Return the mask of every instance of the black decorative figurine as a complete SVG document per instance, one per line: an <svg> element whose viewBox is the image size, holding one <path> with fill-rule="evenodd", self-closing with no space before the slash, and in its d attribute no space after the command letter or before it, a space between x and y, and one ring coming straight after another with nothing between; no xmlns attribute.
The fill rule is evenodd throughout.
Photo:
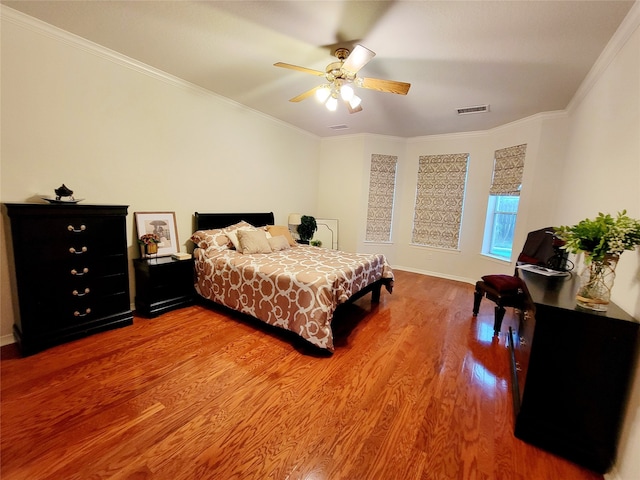
<svg viewBox="0 0 640 480"><path fill-rule="evenodd" d="M56 195L56 200L60 201L62 197L71 197L71 200L74 200L73 195L73 191L67 187L63 184L62 185L62 186L54 190Z"/></svg>

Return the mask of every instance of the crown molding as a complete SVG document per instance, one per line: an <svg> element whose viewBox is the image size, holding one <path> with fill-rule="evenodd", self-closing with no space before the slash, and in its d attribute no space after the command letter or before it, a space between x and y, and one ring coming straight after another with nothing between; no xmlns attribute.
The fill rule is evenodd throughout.
<svg viewBox="0 0 640 480"><path fill-rule="evenodd" d="M624 47L631 37L640 26L640 0L636 0L618 28L605 47L567 106L566 110L570 113L580 104L604 73L620 51Z"/></svg>
<svg viewBox="0 0 640 480"><path fill-rule="evenodd" d="M239 108L250 112L279 125L296 131L312 138L319 139L316 135L254 109L180 78L146 64L67 31L20 12L4 5L0 4L0 20L6 21L37 34L42 35L115 64L132 70L181 89L189 90L198 94L213 97L235 108Z"/></svg>

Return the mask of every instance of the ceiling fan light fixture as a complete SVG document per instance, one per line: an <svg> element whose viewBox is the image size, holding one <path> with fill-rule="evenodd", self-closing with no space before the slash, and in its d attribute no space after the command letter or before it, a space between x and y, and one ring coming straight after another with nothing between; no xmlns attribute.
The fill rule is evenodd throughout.
<svg viewBox="0 0 640 480"><path fill-rule="evenodd" d="M340 87L340 92L341 98L345 101L349 102L354 96L354 91L352 86L348 84L345 84Z"/></svg>
<svg viewBox="0 0 640 480"><path fill-rule="evenodd" d="M396 94L406 95L410 87L409 83L373 78L357 77L358 72L375 56L374 52L359 44L351 51L346 48L337 48L334 53L339 62L332 62L322 71L280 62L275 63L274 66L295 70L305 73L324 77L327 83L317 86L290 99L289 102L299 102L315 95L318 101L323 104L331 111L336 111L339 99L343 101L350 114L357 113L363 110L361 106L361 99L355 95L354 87L380 91Z"/></svg>
<svg viewBox="0 0 640 480"><path fill-rule="evenodd" d="M317 100L321 103L325 103L330 95L331 93L331 89L329 85L323 85L317 90L316 91L315 95Z"/></svg>
<svg viewBox="0 0 640 480"><path fill-rule="evenodd" d="M334 96L330 96L332 97L328 98L325 105L329 111L336 111L338 103L338 99Z"/></svg>
<svg viewBox="0 0 640 480"><path fill-rule="evenodd" d="M349 104L350 105L352 109L356 109L361 103L361 98L354 94L350 100L348 100Z"/></svg>

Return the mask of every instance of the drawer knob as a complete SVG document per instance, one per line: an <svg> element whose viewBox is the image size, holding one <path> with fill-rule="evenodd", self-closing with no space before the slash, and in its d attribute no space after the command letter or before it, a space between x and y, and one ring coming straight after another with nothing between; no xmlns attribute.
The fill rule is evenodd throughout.
<svg viewBox="0 0 640 480"><path fill-rule="evenodd" d="M69 252L73 254L77 254L79 255L86 252L88 250L86 246L84 246L79 250L81 251L76 250L74 247L69 248Z"/></svg>
<svg viewBox="0 0 640 480"><path fill-rule="evenodd" d="M67 230L74 233L80 233L86 230L86 226L85 225L81 225L79 229L77 229L72 225L68 225Z"/></svg>
<svg viewBox="0 0 640 480"><path fill-rule="evenodd" d="M70 273L72 274L70 275L81 276L82 276L88 273L89 271L90 270L86 267L84 268L83 268L81 272L77 271L76 269L72 269Z"/></svg>
<svg viewBox="0 0 640 480"><path fill-rule="evenodd" d="M90 293L90 289L88 287L84 289L84 293L81 293L77 290L73 290L72 294L75 296L81 297L86 295Z"/></svg>
<svg viewBox="0 0 640 480"><path fill-rule="evenodd" d="M78 311L75 311L74 314L75 317L83 317L91 313L91 309L89 308L88 307L85 311L85 313L82 313Z"/></svg>

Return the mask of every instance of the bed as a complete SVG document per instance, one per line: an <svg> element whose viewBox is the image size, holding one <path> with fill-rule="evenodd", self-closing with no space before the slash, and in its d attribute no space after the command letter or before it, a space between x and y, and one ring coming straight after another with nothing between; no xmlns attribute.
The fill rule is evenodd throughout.
<svg viewBox="0 0 640 480"><path fill-rule="evenodd" d="M295 243L286 226L274 225L274 213L196 213L194 215L194 233L190 239L194 242L195 288L200 297L251 316L267 324L293 332L315 346L330 352L335 351L331 324L337 307L371 293L372 302L379 302L382 286L391 294L393 286L393 273L383 254L356 254Z"/></svg>

